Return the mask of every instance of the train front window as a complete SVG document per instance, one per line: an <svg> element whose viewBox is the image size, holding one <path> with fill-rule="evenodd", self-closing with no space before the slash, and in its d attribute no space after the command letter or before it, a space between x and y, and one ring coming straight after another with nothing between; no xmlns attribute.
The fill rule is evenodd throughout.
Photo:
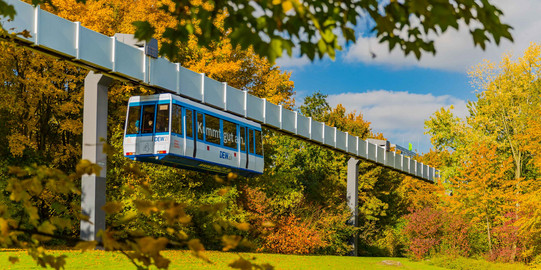
<svg viewBox="0 0 541 270"><path fill-rule="evenodd" d="M154 123L155 105L145 105L143 106L142 127L142 132L143 134L148 133L153 133L154 125Z"/></svg>
<svg viewBox="0 0 541 270"><path fill-rule="evenodd" d="M254 152L254 134L253 130L249 129L249 152L253 154Z"/></svg>
<svg viewBox="0 0 541 270"><path fill-rule="evenodd" d="M224 120L223 121L223 136L224 146L232 148L236 150L237 148L238 143L237 130L237 125L231 122Z"/></svg>
<svg viewBox="0 0 541 270"><path fill-rule="evenodd" d="M205 115L205 135L206 141L212 143L220 145L221 138L220 119L216 117L209 115Z"/></svg>
<svg viewBox="0 0 541 270"><path fill-rule="evenodd" d="M156 127L156 133L163 132L168 132L169 124L169 104L158 104L157 106Z"/></svg>
<svg viewBox="0 0 541 270"><path fill-rule="evenodd" d="M177 105L178 104L173 104L172 111L172 116L171 127L172 133L182 135L182 110L181 106Z"/></svg>
<svg viewBox="0 0 541 270"><path fill-rule="evenodd" d="M245 152L246 150L246 128L241 126L240 129L240 141L241 151Z"/></svg>
<svg viewBox="0 0 541 270"><path fill-rule="evenodd" d="M197 124L196 122L197 128L197 139L202 140L204 140L204 116L203 114L198 112L197 115Z"/></svg>
<svg viewBox="0 0 541 270"><path fill-rule="evenodd" d="M256 154L261 156L263 155L262 142L262 136L261 131L257 130L255 130L255 146Z"/></svg>
<svg viewBox="0 0 541 270"><path fill-rule="evenodd" d="M140 121L141 107L139 106L130 106L129 108L128 117L127 121L126 134L137 134L139 133L140 125Z"/></svg>

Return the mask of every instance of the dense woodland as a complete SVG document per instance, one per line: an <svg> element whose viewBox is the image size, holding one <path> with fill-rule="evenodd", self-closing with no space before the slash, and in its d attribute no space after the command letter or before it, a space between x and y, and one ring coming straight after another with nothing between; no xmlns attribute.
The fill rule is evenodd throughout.
<svg viewBox="0 0 541 270"><path fill-rule="evenodd" d="M227 178L131 161L122 156L122 138L128 98L133 95L154 94L155 90L117 82L110 88L108 131L107 199L108 231L103 234L103 245L110 250L125 250L128 256L143 265L152 263L165 268L169 262L158 254L163 248L188 248L204 259L203 249L213 249L302 254L326 254L345 255L351 252L350 237L356 234L360 239L362 256L409 256L419 260L439 253L504 261L541 262L541 185L540 179L541 158L540 47L533 43L520 59L506 54L499 63L481 63L470 71L472 83L478 92L476 100L469 103L470 115L465 119L456 118L450 108L443 108L425 122L435 149L417 159L442 170L442 180L435 184L425 183L367 162L360 163L359 194L360 226L356 229L345 224L350 216L346 203L346 172L348 156L265 129L265 173L260 177L244 178L231 175ZM80 174L93 172L93 165L81 161L83 82L88 71L3 41L0 47L0 133L0 246L29 247L32 255L54 266L61 264L61 258L47 257L39 245L75 245L79 234ZM231 45L227 31L222 31L222 37L207 48L201 48L194 36L180 46L181 50L171 59L190 69L301 113L362 138L384 138L384 134L375 133L359 112L348 113L342 105L331 108L317 88L301 107L295 107L293 84L289 74L253 52ZM84 5L65 0L54 0L56 14L107 35L135 32L133 21L146 20L156 25L157 38L173 20L150 0L128 1L89 1ZM97 243L77 243L78 248L93 248Z"/></svg>

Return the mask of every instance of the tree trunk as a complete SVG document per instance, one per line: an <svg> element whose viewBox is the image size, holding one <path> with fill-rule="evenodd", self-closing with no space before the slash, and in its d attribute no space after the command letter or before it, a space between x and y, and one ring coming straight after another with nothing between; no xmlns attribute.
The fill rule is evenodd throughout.
<svg viewBox="0 0 541 270"><path fill-rule="evenodd" d="M486 217L486 222L487 232L488 240L489 250L491 257L493 254L492 245L491 236L490 225L488 217L488 214Z"/></svg>

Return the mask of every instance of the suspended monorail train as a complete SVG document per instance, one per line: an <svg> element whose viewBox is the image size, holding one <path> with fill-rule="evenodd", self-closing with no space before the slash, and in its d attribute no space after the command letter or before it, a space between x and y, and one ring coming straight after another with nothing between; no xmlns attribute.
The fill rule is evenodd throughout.
<svg viewBox="0 0 541 270"><path fill-rule="evenodd" d="M125 156L133 160L156 163L174 167L200 171L207 171L219 174L225 174L233 172L246 176L262 175L264 167L261 125L254 122L172 94L158 94L147 96L130 96L125 127L123 147Z"/></svg>

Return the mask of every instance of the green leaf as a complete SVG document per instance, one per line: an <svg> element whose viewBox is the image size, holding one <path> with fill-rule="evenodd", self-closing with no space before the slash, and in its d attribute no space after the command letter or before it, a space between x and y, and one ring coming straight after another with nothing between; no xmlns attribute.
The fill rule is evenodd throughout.
<svg viewBox="0 0 541 270"><path fill-rule="evenodd" d="M16 14L16 12L13 6L8 4L3 0L0 0L0 16L8 17L12 20L13 20Z"/></svg>
<svg viewBox="0 0 541 270"><path fill-rule="evenodd" d="M145 21L136 21L132 23L136 28L136 30L134 34L134 37L139 40L143 40L148 41L152 38L155 33L155 29L149 22Z"/></svg>

